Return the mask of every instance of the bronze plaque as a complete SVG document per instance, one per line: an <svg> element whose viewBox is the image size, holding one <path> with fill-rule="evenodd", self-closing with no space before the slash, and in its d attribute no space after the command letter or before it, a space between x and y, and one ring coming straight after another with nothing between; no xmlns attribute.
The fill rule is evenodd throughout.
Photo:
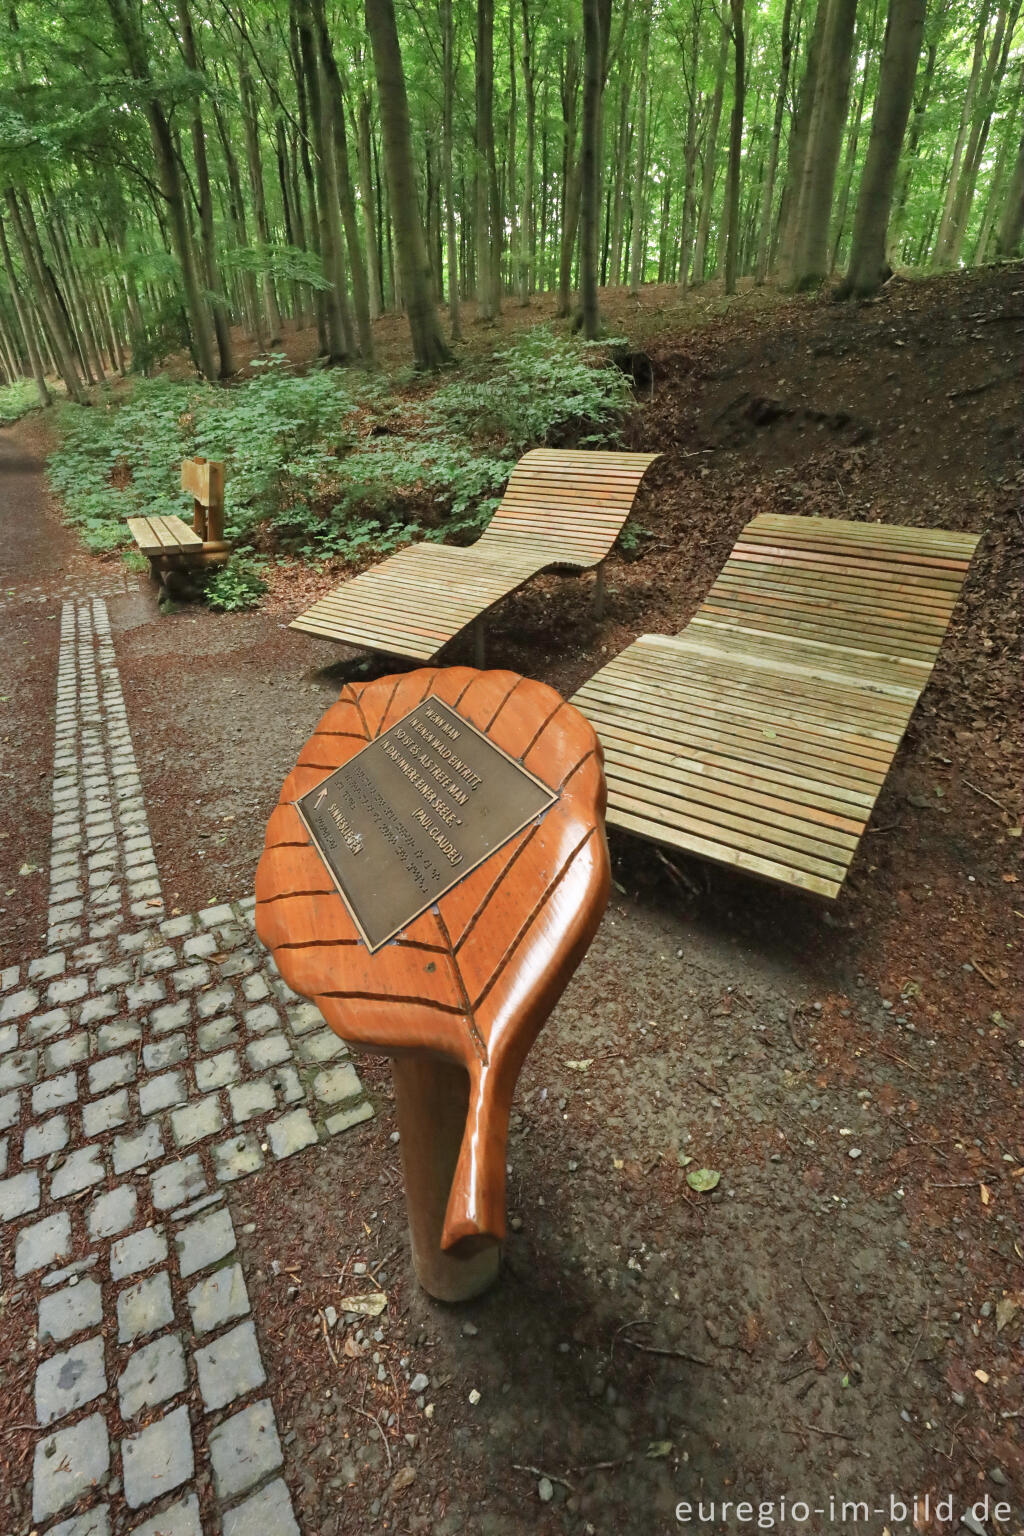
<svg viewBox="0 0 1024 1536"><path fill-rule="evenodd" d="M546 811L558 796L444 702L431 695L294 803L371 953L395 936L524 827Z"/></svg>

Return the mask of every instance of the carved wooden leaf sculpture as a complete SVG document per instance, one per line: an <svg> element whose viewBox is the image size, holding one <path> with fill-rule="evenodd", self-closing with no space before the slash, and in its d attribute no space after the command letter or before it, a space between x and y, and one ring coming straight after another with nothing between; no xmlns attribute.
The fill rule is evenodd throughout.
<svg viewBox="0 0 1024 1536"><path fill-rule="evenodd" d="M510 672L429 668L345 688L301 753L270 820L256 880L256 928L291 988L315 1001L334 1032L357 1046L394 1055L420 1051L460 1063L469 1075L469 1113L446 1214L443 1248L480 1235L503 1238L506 1145L509 1111L516 1081L527 1052L590 942L607 902L610 878L603 824L605 793L600 747L591 725L549 687ZM383 947L370 954L292 803L433 693L559 795L548 811L514 836Z"/></svg>

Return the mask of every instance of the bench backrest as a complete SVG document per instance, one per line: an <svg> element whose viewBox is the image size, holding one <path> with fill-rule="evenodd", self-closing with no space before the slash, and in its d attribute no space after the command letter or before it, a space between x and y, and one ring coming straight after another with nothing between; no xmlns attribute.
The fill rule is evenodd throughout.
<svg viewBox="0 0 1024 1536"><path fill-rule="evenodd" d="M539 449L526 453L515 466L501 503L476 549L536 550L549 563L590 566L602 561L610 551L630 513L640 481L657 454Z"/></svg>
<svg viewBox="0 0 1024 1536"><path fill-rule="evenodd" d="M197 457L183 461L181 469L181 486L183 491L193 497L194 506L193 525L195 531L205 540L223 540L224 496L225 467L223 462L209 461L204 458Z"/></svg>

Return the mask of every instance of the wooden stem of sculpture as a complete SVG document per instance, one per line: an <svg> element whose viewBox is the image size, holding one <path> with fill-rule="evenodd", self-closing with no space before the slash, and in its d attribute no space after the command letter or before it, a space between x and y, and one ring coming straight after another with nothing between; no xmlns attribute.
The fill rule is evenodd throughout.
<svg viewBox="0 0 1024 1536"><path fill-rule="evenodd" d="M469 1097L469 1078L463 1067L434 1057L410 1055L392 1058L392 1064L413 1260L418 1281L431 1296L446 1302L465 1301L487 1289L497 1277L500 1261L501 1244L491 1237L466 1238L454 1248L444 1252L441 1242L446 1210L465 1128Z"/></svg>

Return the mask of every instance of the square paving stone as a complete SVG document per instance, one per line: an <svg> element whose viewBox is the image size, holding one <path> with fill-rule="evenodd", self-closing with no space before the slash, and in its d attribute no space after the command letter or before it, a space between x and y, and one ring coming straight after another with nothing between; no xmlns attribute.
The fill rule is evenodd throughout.
<svg viewBox="0 0 1024 1536"><path fill-rule="evenodd" d="M236 1263L217 1270L197 1283L189 1292L187 1297L195 1333L200 1334L212 1331L230 1321L248 1315L250 1308L243 1274L240 1265Z"/></svg>
<svg viewBox="0 0 1024 1536"><path fill-rule="evenodd" d="M333 1136L343 1132L374 1117L374 1108L369 1102L365 1100L355 1106L341 1111L328 1117L325 1123L328 1133Z"/></svg>
<svg viewBox="0 0 1024 1536"><path fill-rule="evenodd" d="M88 1138L98 1136L128 1121L130 1110L127 1089L121 1088L99 1099L88 1102L82 1106L82 1116L84 1133Z"/></svg>
<svg viewBox="0 0 1024 1536"><path fill-rule="evenodd" d="M264 977L257 973L245 977L242 983L243 995L248 1002L255 1004L267 998L270 994L270 990Z"/></svg>
<svg viewBox="0 0 1024 1536"><path fill-rule="evenodd" d="M247 1320L195 1352L194 1356L202 1398L208 1412L221 1408L263 1384L266 1378L254 1325Z"/></svg>
<svg viewBox="0 0 1024 1536"><path fill-rule="evenodd" d="M0 1005L0 1022L4 1023L21 1018L30 1013L38 1006L39 1000L38 994L34 989L26 988L5 997ZM51 1001L60 1001L60 999L51 999Z"/></svg>
<svg viewBox="0 0 1024 1536"><path fill-rule="evenodd" d="M240 1075L240 1067L236 1051L225 1050L209 1059L197 1061L194 1068L197 1085L202 1093L209 1092L234 1083Z"/></svg>
<svg viewBox="0 0 1024 1536"><path fill-rule="evenodd" d="M35 1382L35 1403L37 1420L42 1426L64 1417L106 1392L103 1338L97 1334L42 1362L37 1371Z"/></svg>
<svg viewBox="0 0 1024 1536"><path fill-rule="evenodd" d="M300 1054L309 1061L321 1063L333 1060L336 1056L347 1054L347 1046L331 1029L322 1029L316 1033L308 1035L300 1041Z"/></svg>
<svg viewBox="0 0 1024 1536"><path fill-rule="evenodd" d="M279 1160L290 1156L318 1141L317 1132L308 1112L304 1107L292 1111L266 1126L266 1132L274 1154Z"/></svg>
<svg viewBox="0 0 1024 1536"><path fill-rule="evenodd" d="M214 1165L217 1178L222 1182L230 1182L256 1171L264 1165L264 1156L255 1135L250 1133L244 1136L235 1136L213 1148Z"/></svg>
<svg viewBox="0 0 1024 1536"><path fill-rule="evenodd" d="M117 1001L115 993L105 993L98 996L88 998L82 1003L78 1016L78 1022L80 1026L89 1026L109 1018L115 1013Z"/></svg>
<svg viewBox="0 0 1024 1536"><path fill-rule="evenodd" d="M263 1003L246 1010L243 1015L246 1027L250 1033L260 1034L279 1029L281 1021L278 1011L272 1004Z"/></svg>
<svg viewBox="0 0 1024 1536"><path fill-rule="evenodd" d="M150 1425L135 1436L126 1438L122 1443L124 1494L129 1507L135 1509L175 1489L192 1477L194 1470L193 1448L187 1407L183 1405Z"/></svg>
<svg viewBox="0 0 1024 1536"><path fill-rule="evenodd" d="M293 1053L287 1038L281 1033L270 1034L251 1042L246 1048L246 1055L254 1071L262 1071L290 1059Z"/></svg>
<svg viewBox="0 0 1024 1536"><path fill-rule="evenodd" d="M105 1479L109 1470L110 1452L108 1433L104 1418L99 1413L90 1415L75 1425L38 1440L35 1449L33 1467L33 1520L44 1521L78 1499Z"/></svg>
<svg viewBox="0 0 1024 1536"><path fill-rule="evenodd" d="M85 996L89 989L87 977L82 976L67 976L51 982L47 990L47 1001L51 1006L64 1004L76 1001Z"/></svg>
<svg viewBox="0 0 1024 1536"><path fill-rule="evenodd" d="M164 1035L186 1027L190 1019L190 1006L187 1000L156 1008L150 1015L150 1026L155 1034Z"/></svg>
<svg viewBox="0 0 1024 1536"><path fill-rule="evenodd" d="M187 938L182 948L183 957L189 961L203 960L217 952L217 938L211 933L201 933Z"/></svg>
<svg viewBox="0 0 1024 1536"><path fill-rule="evenodd" d="M110 1266L112 1278L117 1281L142 1271L166 1259L168 1252L167 1240L161 1228L147 1227L120 1238L112 1244L110 1252Z"/></svg>
<svg viewBox="0 0 1024 1536"><path fill-rule="evenodd" d="M210 1094L172 1112L171 1117L172 1130L178 1147L189 1145L217 1132L222 1128L224 1120L219 1101L215 1094Z"/></svg>
<svg viewBox="0 0 1024 1536"><path fill-rule="evenodd" d="M62 1008L35 1015L26 1028L26 1039L34 1045L57 1037L65 1033L70 1028L71 1016L67 1009Z"/></svg>
<svg viewBox="0 0 1024 1536"><path fill-rule="evenodd" d="M86 1328L98 1326L102 1320L102 1294L100 1286L92 1277L86 1276L73 1285L43 1296L39 1304L38 1338L41 1345L48 1340L61 1342Z"/></svg>
<svg viewBox="0 0 1024 1536"><path fill-rule="evenodd" d="M115 1137L112 1146L112 1157L115 1174L121 1175L154 1161L164 1154L163 1142L159 1124L152 1122L142 1128L139 1132Z"/></svg>
<svg viewBox="0 0 1024 1536"><path fill-rule="evenodd" d="M50 1188L51 1199L58 1200L81 1191L106 1179L102 1150L99 1146L88 1146L71 1152L53 1175Z"/></svg>
<svg viewBox="0 0 1024 1536"><path fill-rule="evenodd" d="M134 1012L149 1004L162 1003L166 997L166 989L162 981L155 976L149 976L142 980L126 987L126 1005L129 1011ZM156 890L132 890L132 896L158 895L158 886Z"/></svg>
<svg viewBox="0 0 1024 1536"><path fill-rule="evenodd" d="M203 1536L200 1518L200 1508L197 1496L192 1492L140 1525L134 1526L130 1536ZM262 1531L261 1536L277 1536L271 1527Z"/></svg>
<svg viewBox="0 0 1024 1536"><path fill-rule="evenodd" d="M7 1129L18 1121L20 1113L20 1097L17 1090L0 1095L0 1130Z"/></svg>
<svg viewBox="0 0 1024 1536"><path fill-rule="evenodd" d="M89 1043L87 1034L83 1031L65 1039L56 1041L45 1048L43 1054L43 1073L49 1075L61 1072L67 1068L85 1060L88 1055Z"/></svg>
<svg viewBox="0 0 1024 1536"><path fill-rule="evenodd" d="M185 1357L180 1334L174 1333L163 1336L136 1350L130 1358L118 1381L118 1391L122 1418L127 1419L139 1416L145 1408L163 1403L185 1390L187 1382Z"/></svg>
<svg viewBox="0 0 1024 1536"><path fill-rule="evenodd" d="M287 1014L288 1020L293 1033L297 1035L305 1035L314 1030L323 1029L324 1023L323 1016L315 1004L306 1001L287 1008Z"/></svg>
<svg viewBox="0 0 1024 1536"><path fill-rule="evenodd" d="M151 1176L151 1186L154 1205L160 1210L170 1210L208 1191L206 1177L198 1154L192 1154L154 1172Z"/></svg>
<svg viewBox="0 0 1024 1536"><path fill-rule="evenodd" d="M139 1099L140 1111L143 1116L149 1116L176 1105L183 1103L187 1097L187 1090L183 1073L179 1071L172 1071L142 1082L139 1086Z"/></svg>
<svg viewBox="0 0 1024 1536"><path fill-rule="evenodd" d="M275 1536L302 1536L295 1518L288 1489L279 1477L225 1513L223 1519L223 1536L266 1536L270 1531Z"/></svg>
<svg viewBox="0 0 1024 1536"><path fill-rule="evenodd" d="M18 1236L15 1249L15 1273L18 1278L67 1258L71 1250L71 1230L70 1215L66 1212L58 1212L48 1216L28 1227L22 1229Z"/></svg>
<svg viewBox="0 0 1024 1536"><path fill-rule="evenodd" d="M193 991L209 983L212 979L209 966L201 961L173 972L172 980L178 992Z"/></svg>
<svg viewBox="0 0 1024 1536"><path fill-rule="evenodd" d="M11 1024L0 1027L0 1055L4 1055L16 1049L19 1037L18 1025Z"/></svg>
<svg viewBox="0 0 1024 1536"><path fill-rule="evenodd" d="M198 999L196 1006L198 1017L203 1020L211 1019L217 1015L230 1009L234 1001L234 990L230 985L222 983L201 994Z"/></svg>
<svg viewBox="0 0 1024 1536"><path fill-rule="evenodd" d="M96 1049L99 1054L103 1055L141 1044L142 1030L140 1023L133 1020L117 1020L112 1022L101 1024L96 1034Z"/></svg>
<svg viewBox="0 0 1024 1536"><path fill-rule="evenodd" d="M343 1104L361 1097L363 1092L361 1083L354 1067L348 1062L317 1073L313 1083L314 1096L322 1103L329 1106Z"/></svg>
<svg viewBox="0 0 1024 1536"><path fill-rule="evenodd" d="M271 1403L264 1398L224 1421L209 1434L209 1446L215 1489L219 1498L228 1499L251 1488L254 1484L281 1466L282 1453ZM276 1527L270 1526L264 1530L274 1530L276 1535Z"/></svg>
<svg viewBox="0 0 1024 1536"><path fill-rule="evenodd" d="M227 1015L202 1025L197 1028L197 1039L200 1050L206 1052L217 1050L225 1046L237 1044L238 1038L238 1021L231 1015Z"/></svg>
<svg viewBox="0 0 1024 1536"><path fill-rule="evenodd" d="M161 1271L120 1292L117 1298L118 1336L122 1344L142 1335L154 1332L172 1322L174 1314L168 1274Z"/></svg>
<svg viewBox="0 0 1024 1536"><path fill-rule="evenodd" d="M276 1098L272 1085L262 1079L233 1086L228 1091L232 1117L236 1123L244 1122L256 1115L272 1111L276 1106Z"/></svg>
<svg viewBox="0 0 1024 1536"><path fill-rule="evenodd" d="M43 1121L29 1126L24 1133L22 1156L23 1162L27 1163L61 1150L67 1145L69 1134L68 1122L66 1114L57 1114Z"/></svg>
<svg viewBox="0 0 1024 1536"><path fill-rule="evenodd" d="M130 1185L122 1185L96 1197L88 1212L88 1228L91 1238L109 1237L124 1230L134 1222L137 1208L137 1191Z"/></svg>
<svg viewBox="0 0 1024 1536"><path fill-rule="evenodd" d="M138 1057L132 1052L126 1052L120 1055L107 1057L93 1063L89 1069L89 1088L92 1095L100 1095L111 1089L131 1082L138 1073Z"/></svg>
<svg viewBox="0 0 1024 1536"><path fill-rule="evenodd" d="M298 1072L292 1063L286 1063L268 1072L267 1077L282 1103L295 1103L305 1098L305 1090Z"/></svg>
<svg viewBox="0 0 1024 1536"><path fill-rule="evenodd" d="M185 1060L188 1054L187 1038L183 1031L148 1043L143 1049L143 1060L148 1071L157 1072L176 1065Z"/></svg>
<svg viewBox="0 0 1024 1536"><path fill-rule="evenodd" d="M173 1236L178 1255L180 1275L184 1278L209 1267L234 1250L235 1238L230 1214L225 1207L220 1207L188 1223Z"/></svg>
<svg viewBox="0 0 1024 1536"><path fill-rule="evenodd" d="M105 1503L85 1513L70 1518L50 1528L46 1536L110 1536L111 1529L109 1507Z"/></svg>
<svg viewBox="0 0 1024 1536"><path fill-rule="evenodd" d="M33 1112L38 1115L45 1113L52 1109L63 1107L78 1100L78 1087L76 1074L72 1069L57 1077L51 1078L33 1088L32 1098Z"/></svg>

